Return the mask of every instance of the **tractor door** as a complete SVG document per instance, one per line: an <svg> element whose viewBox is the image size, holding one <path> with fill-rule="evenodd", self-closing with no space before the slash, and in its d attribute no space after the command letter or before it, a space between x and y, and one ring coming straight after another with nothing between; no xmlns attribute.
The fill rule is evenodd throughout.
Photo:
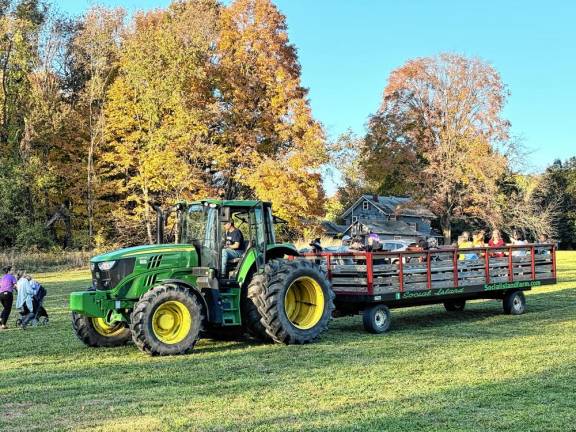
<svg viewBox="0 0 576 432"><path fill-rule="evenodd" d="M251 212L251 225L250 229L252 236L252 245L256 253L256 266L258 271L265 265L265 256L267 240L267 235L266 231L263 207L260 205L253 208Z"/></svg>
<svg viewBox="0 0 576 432"><path fill-rule="evenodd" d="M194 244L199 253L199 265L203 267L218 268L219 262L219 244L218 209L214 206L198 204L193 204L183 213L181 221L181 229L180 242L188 244Z"/></svg>

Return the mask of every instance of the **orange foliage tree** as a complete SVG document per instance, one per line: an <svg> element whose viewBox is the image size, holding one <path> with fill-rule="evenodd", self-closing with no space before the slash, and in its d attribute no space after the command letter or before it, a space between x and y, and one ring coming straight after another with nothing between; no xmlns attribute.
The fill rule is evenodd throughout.
<svg viewBox="0 0 576 432"><path fill-rule="evenodd" d="M222 174L222 185L228 198L252 191L260 199L271 201L279 214L296 226L322 215L324 206L324 196L319 169L327 160L325 138L321 125L313 119L307 98L307 90L302 87L296 50L288 38L285 18L269 0L237 0L222 12L218 45L218 86L221 99L221 128L216 138L223 151L216 163Z"/></svg>
<svg viewBox="0 0 576 432"><path fill-rule="evenodd" d="M508 163L506 158L509 123L500 116L508 94L498 73L492 66L476 58L468 58L454 54L442 54L436 57L411 60L391 74L380 109L369 121L369 132L365 141L363 165L367 178L378 183L384 191L411 192L415 199L429 207L439 218L445 241L451 242L451 224L454 219L479 219L496 227L500 222L497 181L503 175Z"/></svg>

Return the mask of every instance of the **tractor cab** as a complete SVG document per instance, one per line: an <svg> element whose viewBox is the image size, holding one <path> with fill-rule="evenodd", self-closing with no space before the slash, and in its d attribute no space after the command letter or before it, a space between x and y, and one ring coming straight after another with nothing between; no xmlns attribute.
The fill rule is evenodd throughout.
<svg viewBox="0 0 576 432"><path fill-rule="evenodd" d="M198 252L199 266L215 270L219 279L237 279L245 261L253 262L258 267L263 266L268 247L275 244L273 220L270 203L258 201L223 201L210 200L192 203L182 211L181 216L179 242L194 245ZM241 233L244 240L239 250L240 256L228 260L227 268L222 268L222 258L223 250L226 246L224 225L231 221Z"/></svg>

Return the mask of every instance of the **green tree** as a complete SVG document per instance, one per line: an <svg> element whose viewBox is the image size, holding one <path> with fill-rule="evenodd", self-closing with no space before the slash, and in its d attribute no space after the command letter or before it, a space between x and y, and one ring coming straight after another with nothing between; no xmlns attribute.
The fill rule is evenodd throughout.
<svg viewBox="0 0 576 432"><path fill-rule="evenodd" d="M572 249L576 248L576 156L564 161L557 160L547 168L541 177L540 182L534 193L536 205L540 208L544 208L554 204L558 207L557 215L554 222L557 232L557 237L561 247L568 249Z"/></svg>

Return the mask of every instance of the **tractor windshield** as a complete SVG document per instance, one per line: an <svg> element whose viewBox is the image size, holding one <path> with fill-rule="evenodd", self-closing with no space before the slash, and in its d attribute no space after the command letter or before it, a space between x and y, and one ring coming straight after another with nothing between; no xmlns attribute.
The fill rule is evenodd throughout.
<svg viewBox="0 0 576 432"><path fill-rule="evenodd" d="M193 241L198 241L203 242L205 238L206 232L209 209L200 204L193 204L183 213L181 229L181 243L193 243Z"/></svg>

